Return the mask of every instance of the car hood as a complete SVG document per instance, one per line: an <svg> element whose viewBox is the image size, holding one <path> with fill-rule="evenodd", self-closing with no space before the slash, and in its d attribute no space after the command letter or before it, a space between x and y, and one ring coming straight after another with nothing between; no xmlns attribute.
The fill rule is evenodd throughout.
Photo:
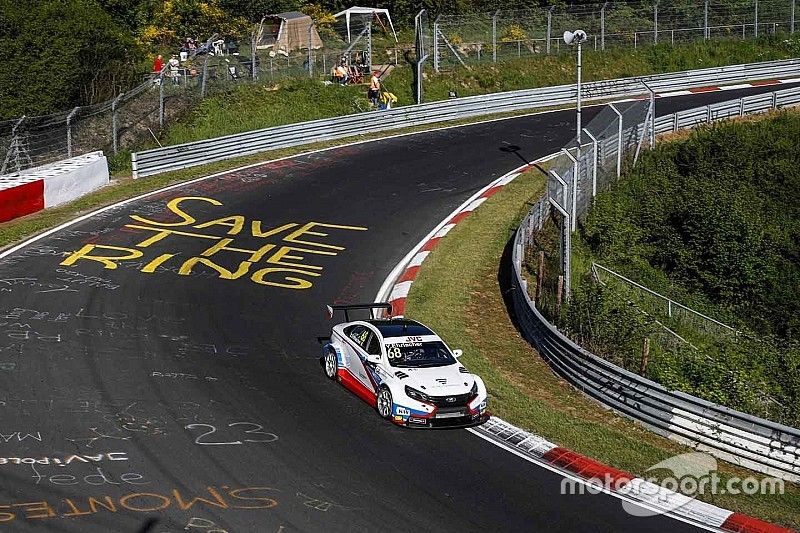
<svg viewBox="0 0 800 533"><path fill-rule="evenodd" d="M401 378L401 383L433 396L442 396L468 393L473 387L475 380L472 374L463 372L458 369L463 367L459 363L446 366L426 368L401 368L393 367L392 372L395 376ZM404 373L408 377L403 377Z"/></svg>

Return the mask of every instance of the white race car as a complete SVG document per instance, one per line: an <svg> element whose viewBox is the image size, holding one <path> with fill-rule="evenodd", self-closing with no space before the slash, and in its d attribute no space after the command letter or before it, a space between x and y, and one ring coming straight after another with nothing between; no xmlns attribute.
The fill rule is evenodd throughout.
<svg viewBox="0 0 800 533"><path fill-rule="evenodd" d="M421 323L403 318L374 318L374 309L384 309L391 313L391 305L387 303L336 305L327 306L331 319L336 310L344 310L346 321L333 327L331 335L323 347L324 370L328 378L337 380L377 410L380 415L398 425L424 428L473 426L485 422L490 416L487 410L487 390L481 378L472 374L457 360L462 354L461 350L451 351L439 336ZM371 320L349 321L348 310L369 308Z"/></svg>

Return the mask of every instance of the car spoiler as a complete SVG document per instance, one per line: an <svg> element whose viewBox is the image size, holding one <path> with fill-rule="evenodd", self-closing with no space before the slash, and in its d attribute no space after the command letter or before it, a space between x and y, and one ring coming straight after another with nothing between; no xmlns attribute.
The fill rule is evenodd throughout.
<svg viewBox="0 0 800 533"><path fill-rule="evenodd" d="M388 315L391 315L392 311L392 307L391 303L385 302L376 302L374 303L348 304L335 305L333 304L326 306L329 319L333 319L334 312L340 310L344 311L345 316L345 320L349 322L349 315L348 311L353 310L366 309L370 309L370 318L375 319L374 309L383 309L387 311Z"/></svg>

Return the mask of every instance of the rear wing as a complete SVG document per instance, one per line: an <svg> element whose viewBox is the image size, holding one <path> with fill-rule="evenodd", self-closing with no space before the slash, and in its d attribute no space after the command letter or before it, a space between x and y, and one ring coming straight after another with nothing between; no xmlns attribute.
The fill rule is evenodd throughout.
<svg viewBox="0 0 800 533"><path fill-rule="evenodd" d="M374 311L377 309L381 309L386 310L387 314L391 315L392 311L392 307L391 303L385 302L377 302L373 303L349 304L335 305L331 304L326 306L329 319L332 319L335 311L344 310L345 320L349 322L349 310L362 310L366 309L370 310L370 318L374 319L377 318Z"/></svg>

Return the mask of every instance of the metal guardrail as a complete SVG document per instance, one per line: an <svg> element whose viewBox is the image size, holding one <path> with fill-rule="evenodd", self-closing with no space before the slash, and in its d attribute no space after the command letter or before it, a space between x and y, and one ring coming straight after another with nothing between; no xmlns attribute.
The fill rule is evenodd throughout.
<svg viewBox="0 0 800 533"><path fill-rule="evenodd" d="M527 283L522 274L525 232L535 222L528 219L538 215L532 211L522 222L515 238L512 256L513 266L513 303L521 333L539 352L555 372L584 393L598 402L660 434L692 446L735 464L795 482L800 481L800 430L711 403L682 392L669 390L654 382L619 367L585 350L561 333L542 315L529 295ZM656 119L656 132L665 133L681 128L690 128L712 121L792 105L800 105L800 87L748 97L680 112Z"/></svg>
<svg viewBox="0 0 800 533"><path fill-rule="evenodd" d="M138 178L272 150L352 137L364 134L386 131L478 116L571 104L576 97L574 84L469 97L404 107L373 114L358 114L269 128L133 153L132 158L133 177ZM587 100L637 95L643 92L643 82L660 91L712 84L719 84L800 75L800 59L738 65L648 76L599 81L583 84L583 95Z"/></svg>

